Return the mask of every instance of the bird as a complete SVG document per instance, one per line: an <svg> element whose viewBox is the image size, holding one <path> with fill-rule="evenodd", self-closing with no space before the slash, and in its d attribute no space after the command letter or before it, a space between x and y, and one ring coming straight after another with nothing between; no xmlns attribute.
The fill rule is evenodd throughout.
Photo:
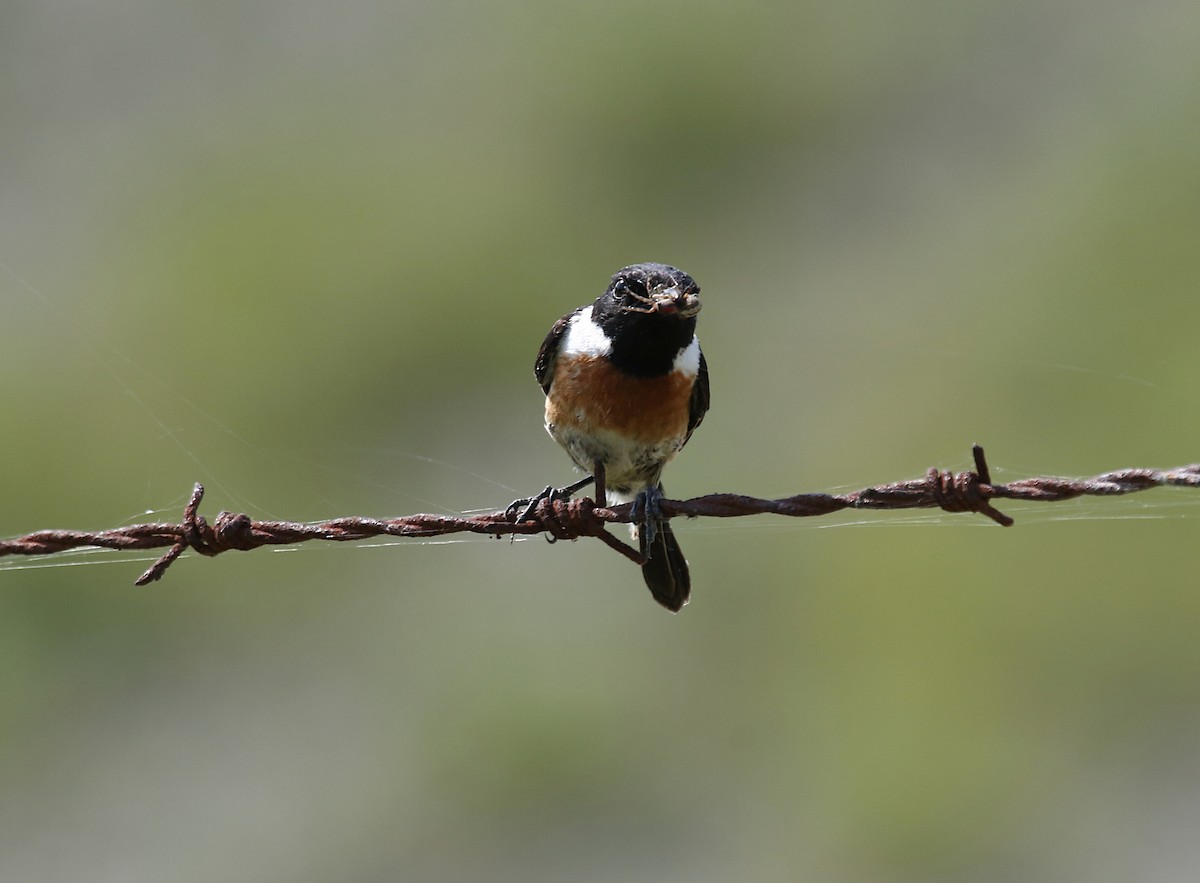
<svg viewBox="0 0 1200 883"><path fill-rule="evenodd" d="M577 308L554 323L541 346L534 365L534 373L545 395L545 429L589 478L551 493L563 498L594 480L598 505L605 506L610 495L617 502L633 502L633 530L639 544L644 580L657 603L676 613L689 601L691 585L687 563L668 521L661 516L662 470L681 450L705 417L710 405L709 369L695 332L701 305L697 282L682 270L662 263L646 262L626 266L613 275L607 289L593 303Z"/></svg>

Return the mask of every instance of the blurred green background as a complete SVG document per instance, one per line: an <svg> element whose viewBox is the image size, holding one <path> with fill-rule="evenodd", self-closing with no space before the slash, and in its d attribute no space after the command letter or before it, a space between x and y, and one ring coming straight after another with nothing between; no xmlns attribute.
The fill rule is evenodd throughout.
<svg viewBox="0 0 1200 883"><path fill-rule="evenodd" d="M1200 7L1174 2L684 4L680 3L152 3L11 2L0 15L0 489L0 534L177 519L194 480L209 486L203 509L291 519L491 509L573 473L544 430L531 361L552 320L599 294L617 267L647 258L683 266L704 288L700 330L713 374L713 411L667 478L673 495L726 491L773 495L856 487L969 465L969 444L986 444L998 480L1200 460L1200 52ZM693 603L677 618L655 607L634 568L596 543L456 541L184 557L157 586L134 589L144 554L0 562L0 880L124 881L657 880L973 881L1190 879L1200 858L1200 594L1197 583L1200 495L1166 490L1120 500L1004 508L1019 520L1009 531L970 516L861 514L791 523L764 518L679 525L695 578Z"/></svg>

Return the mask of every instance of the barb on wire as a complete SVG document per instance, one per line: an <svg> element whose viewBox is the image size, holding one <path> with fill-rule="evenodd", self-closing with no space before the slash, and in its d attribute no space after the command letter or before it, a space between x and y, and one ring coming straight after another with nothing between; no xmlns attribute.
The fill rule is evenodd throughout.
<svg viewBox="0 0 1200 883"><path fill-rule="evenodd" d="M544 499L520 521L508 509L469 517L419 514L388 519L351 516L314 524L280 521L253 521L248 515L221 512L211 525L198 511L205 489L196 483L180 524L148 523L101 531L47 530L0 542L0 555L46 555L77 548L138 549L167 548L166 552L135 581L140 586L160 579L172 563L188 548L208 557L224 552L318 540L345 542L380 536L431 537L466 532L496 536L548 534L552 540L595 537L640 564L638 552L604 530L607 524L630 522L632 503L601 509L590 499ZM685 500L662 500L660 509L665 517L737 517L760 514L806 517L823 515L846 509L890 509L939 508L945 511L978 513L1003 526L1012 526L1013 519L994 508L991 501L1002 499L1054 502L1084 496L1114 496L1167 486L1200 488L1200 463L1167 470L1123 469L1083 479L1040 477L993 485L982 447L973 446L975 470L957 473L930 469L924 477L840 494L803 494L774 500L734 494L712 494Z"/></svg>

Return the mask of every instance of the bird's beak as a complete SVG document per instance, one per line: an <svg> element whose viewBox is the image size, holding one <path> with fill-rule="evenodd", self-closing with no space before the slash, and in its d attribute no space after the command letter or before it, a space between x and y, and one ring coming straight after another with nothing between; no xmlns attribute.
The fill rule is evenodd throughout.
<svg viewBox="0 0 1200 883"><path fill-rule="evenodd" d="M653 311L661 315L677 315L686 318L696 315L700 310L701 305L699 297L695 293L683 291L674 286L656 293L652 295Z"/></svg>

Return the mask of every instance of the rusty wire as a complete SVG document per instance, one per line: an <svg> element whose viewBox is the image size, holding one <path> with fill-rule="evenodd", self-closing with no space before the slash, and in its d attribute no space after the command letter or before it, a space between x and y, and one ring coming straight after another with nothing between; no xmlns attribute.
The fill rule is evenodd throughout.
<svg viewBox="0 0 1200 883"><path fill-rule="evenodd" d="M606 524L630 522L632 504L600 508L592 499L544 499L520 522L508 509L472 516L419 514L387 519L353 516L312 524L281 521L255 521L245 514L221 512L211 524L198 511L205 489L196 483L180 524L148 523L101 531L45 530L0 542L0 555L47 555L78 548L135 549L170 548L134 582L141 586L160 579L172 563L188 548L209 557L223 552L319 540L345 542L380 536L423 538L466 532L496 536L546 534L553 540L596 537L625 556L640 563L637 551L605 531ZM663 499L660 509L665 517L737 517L760 514L806 517L824 515L846 509L888 509L939 508L945 511L979 513L1004 526L1011 526L1014 520L993 508L991 500L1006 499L1051 502L1086 496L1114 496L1168 486L1200 488L1200 463L1167 470L1123 469L1083 479L1036 477L1005 484L992 484L982 447L973 446L975 470L957 473L930 469L924 477L840 494L802 494L775 500L732 494L712 494L684 500Z"/></svg>

